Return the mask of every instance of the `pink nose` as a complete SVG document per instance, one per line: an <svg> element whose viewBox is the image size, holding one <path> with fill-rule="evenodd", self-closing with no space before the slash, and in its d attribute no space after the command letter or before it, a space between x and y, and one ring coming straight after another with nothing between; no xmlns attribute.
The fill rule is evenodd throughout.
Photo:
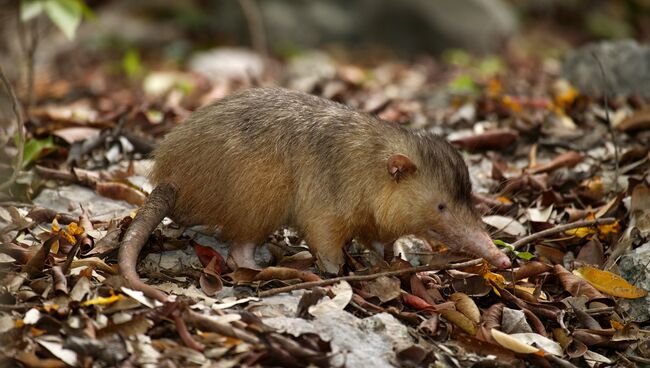
<svg viewBox="0 0 650 368"><path fill-rule="evenodd" d="M499 268L503 269L510 268L511 266L511 262L508 256L507 256L503 253L500 252L498 256L493 259L489 260L493 265Z"/></svg>

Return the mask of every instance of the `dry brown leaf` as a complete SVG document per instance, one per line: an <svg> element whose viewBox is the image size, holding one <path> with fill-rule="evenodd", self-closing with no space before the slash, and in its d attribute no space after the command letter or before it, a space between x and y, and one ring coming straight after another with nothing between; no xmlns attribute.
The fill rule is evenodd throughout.
<svg viewBox="0 0 650 368"><path fill-rule="evenodd" d="M454 301L457 310L470 319L474 323L480 323L480 311L474 301L465 294L461 292L455 292L448 298L452 301Z"/></svg>
<svg viewBox="0 0 650 368"><path fill-rule="evenodd" d="M399 297L401 293L400 280L395 277L391 277L383 276L368 282L365 288L367 292L379 298L379 300L383 303L390 301Z"/></svg>
<svg viewBox="0 0 650 368"><path fill-rule="evenodd" d="M268 267L256 274L253 281L285 280L292 279L299 279L305 282L318 281L322 279L311 272L293 269L289 268L277 267Z"/></svg>
<svg viewBox="0 0 650 368"><path fill-rule="evenodd" d="M490 130L483 133L464 137L452 140L452 143L464 149L471 151L494 149L500 150L509 147L519 136L518 132L510 129L493 129L495 130Z"/></svg>
<svg viewBox="0 0 650 368"><path fill-rule="evenodd" d="M96 185L96 189L97 193L105 197L117 200L123 200L133 205L140 206L143 204L146 197L143 193L125 184L116 182L98 182Z"/></svg>
<svg viewBox="0 0 650 368"><path fill-rule="evenodd" d="M573 271L573 274L587 281L596 289L609 295L629 299L635 299L643 297L647 295L647 291L631 284L621 277L610 272L597 269L597 268L586 266L585 267L581 267Z"/></svg>
<svg viewBox="0 0 650 368"><path fill-rule="evenodd" d="M558 264L559 265L555 265L555 271L556 275L564 287L571 295L576 296L583 295L590 299L599 298L605 297L595 288L586 281L579 277L571 273L562 266Z"/></svg>
<svg viewBox="0 0 650 368"><path fill-rule="evenodd" d="M582 161L582 156L580 153L573 151L569 151L561 154L557 156L550 161L544 164L537 165L536 167L530 168L527 172L531 174L535 174L552 171L562 167L572 167Z"/></svg>
<svg viewBox="0 0 650 368"><path fill-rule="evenodd" d="M625 131L632 131L646 129L650 129L650 107L646 107L646 108L636 111L630 116L622 120L616 127L618 130Z"/></svg>
<svg viewBox="0 0 650 368"><path fill-rule="evenodd" d="M477 325L473 322L466 316L460 312L455 310L447 309L449 310L442 310L440 313L443 317L458 327L465 332L473 336L477 333Z"/></svg>

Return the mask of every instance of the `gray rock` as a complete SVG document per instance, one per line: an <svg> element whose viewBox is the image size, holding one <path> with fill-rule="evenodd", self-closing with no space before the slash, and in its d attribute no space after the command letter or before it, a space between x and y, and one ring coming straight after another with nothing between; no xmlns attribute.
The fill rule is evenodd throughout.
<svg viewBox="0 0 650 368"><path fill-rule="evenodd" d="M194 72L200 74L214 82L222 82L230 80L261 80L264 70L264 61L259 55L247 49L237 48L218 48L193 55L189 62L189 69Z"/></svg>
<svg viewBox="0 0 650 368"><path fill-rule="evenodd" d="M646 290L650 290L650 274L647 270L647 265L650 264L650 242L649 242L635 249L630 253L622 257L619 263L619 269L622 277L631 282L636 286ZM624 309L633 321L645 321L650 320L650 294L645 297L636 299L621 299L619 305Z"/></svg>
<svg viewBox="0 0 650 368"><path fill-rule="evenodd" d="M99 195L94 191L85 187L74 185L62 186L55 189L44 189L32 202L36 205L45 208L53 209L62 213L67 213L76 216L81 215L80 206L81 205L88 210L92 219L107 221L116 218L126 216L136 207L124 201L113 200Z"/></svg>
<svg viewBox="0 0 650 368"><path fill-rule="evenodd" d="M611 42L591 43L568 53L563 64L563 75L576 87L583 93L593 95L601 95L605 94L624 95L638 94L650 98L650 45L638 43L632 40L624 40ZM594 55L601 61L607 78L604 79Z"/></svg>
<svg viewBox="0 0 650 368"><path fill-rule="evenodd" d="M409 334L408 329L390 314L382 313L363 319L359 319L344 310L330 313L310 321L299 318L283 317L263 318L264 323L281 331L297 336L306 333L315 333L325 340L330 341L333 351L331 365L335 366L360 367L395 367L395 352L413 345L413 341Z"/></svg>
<svg viewBox="0 0 650 368"><path fill-rule="evenodd" d="M265 0L258 2L269 44L273 50L286 50L292 47L314 48L331 43L340 43L350 46L360 46L377 45L389 48L399 53L410 55L422 52L439 52L448 48L462 48L478 52L494 51L517 30L517 21L513 9L501 0L440 0L436 1L422 0L362 0L358 1L340 0L318 0L306 1L284 0ZM215 1L215 22L221 25L221 29L237 34L240 42L249 43L248 29L236 2Z"/></svg>

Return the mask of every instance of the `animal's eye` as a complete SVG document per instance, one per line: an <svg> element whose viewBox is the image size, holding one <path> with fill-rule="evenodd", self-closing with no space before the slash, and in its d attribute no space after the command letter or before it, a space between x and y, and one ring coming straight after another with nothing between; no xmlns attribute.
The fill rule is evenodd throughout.
<svg viewBox="0 0 650 368"><path fill-rule="evenodd" d="M442 212L442 210L443 212L446 208L445 204L441 203L439 203L437 207L438 207L438 210Z"/></svg>

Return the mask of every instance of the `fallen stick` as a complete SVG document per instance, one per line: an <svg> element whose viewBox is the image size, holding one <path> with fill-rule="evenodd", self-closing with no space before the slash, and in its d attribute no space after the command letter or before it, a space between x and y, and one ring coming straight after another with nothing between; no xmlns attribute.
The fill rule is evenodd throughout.
<svg viewBox="0 0 650 368"><path fill-rule="evenodd" d="M11 187L16 180L21 170L24 152L25 137L24 132L24 120L17 97L11 84L5 75L1 67L0 68L0 79L10 98L12 105L12 109L16 119L18 141L16 146L17 152L14 165L14 169L10 177L4 182L0 184L0 191L3 191L8 188Z"/></svg>
<svg viewBox="0 0 650 368"><path fill-rule="evenodd" d="M578 221L558 226L548 229L531 234L520 239L511 244L511 245L515 250L540 238L547 237L545 236L553 235L569 230L582 227L589 227L606 224L611 224L617 220L614 218L601 218L594 220L588 220Z"/></svg>
<svg viewBox="0 0 650 368"><path fill-rule="evenodd" d="M460 263L448 264L443 265L439 264L426 265L399 270L382 272L368 275L355 275L339 277L319 281L305 282L259 292L260 297L272 296L277 294L302 289L307 289L319 286L325 286L334 284L343 281L369 281L384 276L396 276L419 272L439 270L460 269L477 265L482 263L484 259L480 258Z"/></svg>
<svg viewBox="0 0 650 368"><path fill-rule="evenodd" d="M307 289L319 286L325 286L334 284L343 281L369 281L384 276L395 276L419 272L439 270L460 269L480 264L484 260L481 258L459 263L444 265L426 265L393 271L389 271L368 275L357 275L338 277L330 279L310 282L305 282L259 292L260 297L272 296L281 293L302 289ZM582 227L588 227L605 224L611 224L617 220L614 218L600 218L602 219L580 221L558 226L526 236L511 244L515 250L533 241L543 237L560 233L564 231Z"/></svg>

